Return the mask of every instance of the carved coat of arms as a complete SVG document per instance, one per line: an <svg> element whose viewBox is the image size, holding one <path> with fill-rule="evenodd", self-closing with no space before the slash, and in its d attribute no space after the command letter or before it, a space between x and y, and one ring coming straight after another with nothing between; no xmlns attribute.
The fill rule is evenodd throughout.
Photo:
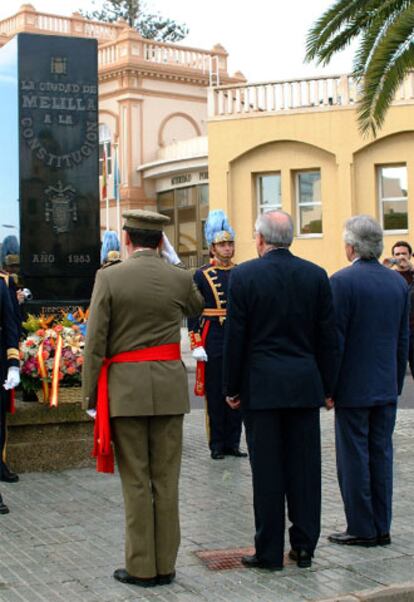
<svg viewBox="0 0 414 602"><path fill-rule="evenodd" d="M47 198L45 202L45 221L51 224L55 233L64 233L69 232L73 223L77 221L77 206L75 200L76 190L71 186L64 186L59 179L57 186L50 186L44 191Z"/></svg>

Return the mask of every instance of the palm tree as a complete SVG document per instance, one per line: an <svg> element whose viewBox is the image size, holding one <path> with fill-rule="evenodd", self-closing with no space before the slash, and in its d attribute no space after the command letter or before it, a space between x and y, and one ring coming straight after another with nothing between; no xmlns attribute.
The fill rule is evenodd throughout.
<svg viewBox="0 0 414 602"><path fill-rule="evenodd" d="M414 65L414 0L336 0L332 6L315 22L308 34L306 60L310 61L316 59L319 64L327 65L334 54L348 46L354 38L359 38L359 46L354 57L353 76L359 84L361 95L358 108L358 119L361 132L366 135L370 130L374 136L383 123L388 109L398 88Z"/></svg>

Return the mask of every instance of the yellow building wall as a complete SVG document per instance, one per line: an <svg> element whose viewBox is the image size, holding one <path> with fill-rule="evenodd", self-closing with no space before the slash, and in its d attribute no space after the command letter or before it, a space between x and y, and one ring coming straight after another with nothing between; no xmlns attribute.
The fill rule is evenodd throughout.
<svg viewBox="0 0 414 602"><path fill-rule="evenodd" d="M296 225L296 196L295 175L297 171L320 170L323 229L323 235L295 236L292 252L321 265L330 273L346 265L342 239L343 222L352 215L365 212L380 220L377 184L377 165L406 163L408 174L408 231L385 235L385 254L389 255L392 244L401 238L414 243L414 207L413 203L414 179L414 105L391 107L384 127L376 140L361 137L358 130L355 109L347 107L329 107L316 110L289 111L285 113L211 119L208 125L209 157L210 209L222 208L227 212L236 232L236 260L240 262L256 256L253 233L257 210L255 175L268 172L281 172L282 208L291 214Z"/></svg>

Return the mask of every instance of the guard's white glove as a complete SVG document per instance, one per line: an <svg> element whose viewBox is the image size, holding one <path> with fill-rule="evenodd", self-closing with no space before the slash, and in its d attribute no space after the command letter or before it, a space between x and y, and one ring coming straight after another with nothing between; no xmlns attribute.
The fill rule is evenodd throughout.
<svg viewBox="0 0 414 602"><path fill-rule="evenodd" d="M13 389L19 385L20 383L20 371L18 367L9 367L8 369L7 376L6 380L3 385L4 389L8 390Z"/></svg>
<svg viewBox="0 0 414 602"><path fill-rule="evenodd" d="M192 353L192 357L197 361L201 361L206 362L208 361L208 357L204 347L200 346L194 349Z"/></svg>
<svg viewBox="0 0 414 602"><path fill-rule="evenodd" d="M88 409L90 410L86 410L87 415L93 419L95 420L96 418L96 413L97 415L96 409Z"/></svg>
<svg viewBox="0 0 414 602"><path fill-rule="evenodd" d="M182 263L176 252L165 233L163 233L163 243L161 249L161 254L170 264L175 265Z"/></svg>

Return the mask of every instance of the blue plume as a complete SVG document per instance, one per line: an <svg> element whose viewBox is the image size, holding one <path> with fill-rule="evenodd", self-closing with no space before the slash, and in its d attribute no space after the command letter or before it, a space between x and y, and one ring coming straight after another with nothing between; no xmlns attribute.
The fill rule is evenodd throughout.
<svg viewBox="0 0 414 602"><path fill-rule="evenodd" d="M106 231L104 235L101 250L101 263L103 264L107 258L108 253L111 251L120 251L120 243L116 232L112 231Z"/></svg>
<svg viewBox="0 0 414 602"><path fill-rule="evenodd" d="M9 235L4 238L1 249L1 264L4 265L5 257L9 255L20 255L20 250L19 243L15 235Z"/></svg>
<svg viewBox="0 0 414 602"><path fill-rule="evenodd" d="M223 210L214 210L209 212L209 214L205 223L205 237L208 245L211 245L215 237L219 232L226 231L230 233L234 238L234 232L230 225L227 217Z"/></svg>

